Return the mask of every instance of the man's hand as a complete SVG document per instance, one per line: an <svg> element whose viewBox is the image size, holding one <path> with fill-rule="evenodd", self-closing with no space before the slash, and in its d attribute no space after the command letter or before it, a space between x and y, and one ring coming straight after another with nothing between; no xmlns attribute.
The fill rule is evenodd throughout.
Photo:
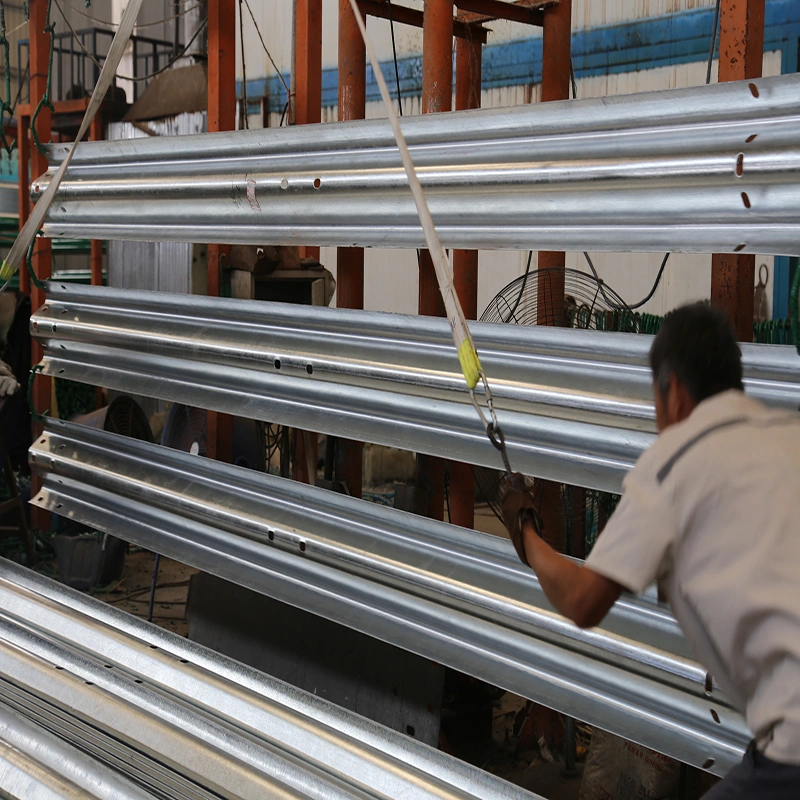
<svg viewBox="0 0 800 800"><path fill-rule="evenodd" d="M523 524L529 522L537 532L541 533L541 523L532 498L526 487L524 477L519 473L514 473L507 485L502 502L502 517L518 555L523 564L530 567L531 565L527 557L523 532Z"/></svg>
<svg viewBox="0 0 800 800"><path fill-rule="evenodd" d="M15 378L11 369L5 362L0 361L0 398L6 397L14 394L20 388L18 383Z"/></svg>

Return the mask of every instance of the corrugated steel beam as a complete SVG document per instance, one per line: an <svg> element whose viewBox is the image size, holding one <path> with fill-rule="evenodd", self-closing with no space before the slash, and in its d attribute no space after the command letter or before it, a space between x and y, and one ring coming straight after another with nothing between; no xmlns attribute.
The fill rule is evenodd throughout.
<svg viewBox="0 0 800 800"><path fill-rule="evenodd" d="M486 437L465 389L447 320L340 309L318 309L287 305L52 284L48 285L49 302L32 318L33 335L46 347L43 365L46 374L340 436L497 468L501 459ZM471 329L489 379L514 468L526 474L606 491L619 491L624 475L655 436L651 373L646 359L652 336L472 323ZM742 345L748 393L777 406L795 410L800 404L800 363L792 347Z"/></svg>
<svg viewBox="0 0 800 800"><path fill-rule="evenodd" d="M237 798L256 800L379 800L402 797L411 800L537 800L536 796L442 753L212 651L4 560L0 562L0 740L21 748L16 755L33 752L37 763L92 790L102 800L142 800L146 797ZM3 708L10 705L30 723L46 726L51 733L33 742L24 740L29 724L18 724ZM78 744L83 752L77 756L70 744ZM0 787L6 777L0 764ZM41 795L28 792L24 800ZM66 757L57 762L58 749Z"/></svg>
<svg viewBox="0 0 800 800"><path fill-rule="evenodd" d="M754 97L747 82L629 96L407 117L402 122L441 238L446 248L590 250L797 253L800 240L800 159L797 154L798 75L758 80L759 98ZM425 246L418 218L388 123L381 119L340 124L268 129L225 134L82 144L45 223L46 234L66 237L228 241L363 246ZM63 156L64 146L52 145L53 164ZM743 205L742 192L748 195L751 209ZM42 190L47 176L34 183Z"/></svg>
<svg viewBox="0 0 800 800"><path fill-rule="evenodd" d="M555 708L697 766L706 765L723 772L739 758L750 736L741 718L716 691L707 697L704 670L690 659L665 652L671 637L678 649L684 647L670 617L641 601L626 603L608 620L610 628L637 630L660 643L655 648L611 631L582 631L550 610L533 575L519 564L508 541L290 481L54 419L30 452L32 466L46 475L45 486L34 503L360 631Z"/></svg>

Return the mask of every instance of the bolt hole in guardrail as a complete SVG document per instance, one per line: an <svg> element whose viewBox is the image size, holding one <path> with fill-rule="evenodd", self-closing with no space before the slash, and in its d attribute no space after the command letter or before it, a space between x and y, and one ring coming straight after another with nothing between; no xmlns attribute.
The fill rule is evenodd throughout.
<svg viewBox="0 0 800 800"><path fill-rule="evenodd" d="M715 709L711 709L710 712L712 717L717 724L721 724L721 721L719 716Z"/></svg>
<svg viewBox="0 0 800 800"><path fill-rule="evenodd" d="M412 725L407 725L406 730L407 734L412 737L415 736L415 729Z"/></svg>
<svg viewBox="0 0 800 800"><path fill-rule="evenodd" d="M281 362L279 359L275 359L274 364L274 366L276 370L280 370L281 368Z"/></svg>
<svg viewBox="0 0 800 800"><path fill-rule="evenodd" d="M270 541L274 541L275 536L274 531L269 531L268 534L268 538Z"/></svg>
<svg viewBox="0 0 800 800"><path fill-rule="evenodd" d="M316 178L313 183L315 189L320 189L321 185L321 182L320 178Z"/></svg>
<svg viewBox="0 0 800 800"><path fill-rule="evenodd" d="M739 153L737 157L736 166L736 170L735 170L737 177L741 178L743 176L744 158L744 153Z"/></svg>
<svg viewBox="0 0 800 800"><path fill-rule="evenodd" d="M753 134L746 139L746 143L751 143L756 140L757 136L757 134Z"/></svg>
<svg viewBox="0 0 800 800"><path fill-rule="evenodd" d="M289 181L285 178L281 180L280 187L283 190L287 190L289 186Z"/></svg>
<svg viewBox="0 0 800 800"><path fill-rule="evenodd" d="M715 758L710 758L706 760L702 766L703 770L708 770L713 766L715 762Z"/></svg>
<svg viewBox="0 0 800 800"><path fill-rule="evenodd" d="M750 83L749 86L750 91L754 98L759 98L760 94L759 93L758 87L754 83Z"/></svg>
<svg viewBox="0 0 800 800"><path fill-rule="evenodd" d="M739 252L746 248L746 244L742 243L744 244L740 244L734 248L734 252Z"/></svg>
<svg viewBox="0 0 800 800"><path fill-rule="evenodd" d="M306 371L309 375L313 374L313 366L310 364L309 363L306 367Z"/></svg>
<svg viewBox="0 0 800 800"><path fill-rule="evenodd" d="M300 541L299 544L299 548L301 552L305 552L306 550L306 544L304 541Z"/></svg>
<svg viewBox="0 0 800 800"><path fill-rule="evenodd" d="M742 191L741 195L743 203L745 207L745 208L750 209L751 207L751 202L747 193Z"/></svg>

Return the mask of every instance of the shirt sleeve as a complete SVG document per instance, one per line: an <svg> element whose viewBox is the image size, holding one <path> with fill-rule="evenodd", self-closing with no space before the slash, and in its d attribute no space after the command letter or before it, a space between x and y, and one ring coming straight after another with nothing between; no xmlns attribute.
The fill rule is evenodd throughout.
<svg viewBox="0 0 800 800"><path fill-rule="evenodd" d="M670 566L672 545L678 537L677 516L671 496L657 481L655 475L640 461L624 480L622 500L601 534L586 561L586 567L618 583L630 592L641 593L656 580L664 577Z"/></svg>

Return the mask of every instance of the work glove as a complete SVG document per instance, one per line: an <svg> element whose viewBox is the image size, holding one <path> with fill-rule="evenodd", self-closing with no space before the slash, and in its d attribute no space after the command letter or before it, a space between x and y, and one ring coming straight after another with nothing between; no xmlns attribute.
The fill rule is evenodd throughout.
<svg viewBox="0 0 800 800"><path fill-rule="evenodd" d="M19 385L16 380L10 367L4 362L0 360L0 399L14 394L19 389Z"/></svg>
<svg viewBox="0 0 800 800"><path fill-rule="evenodd" d="M524 476L515 472L507 483L501 506L503 521L509 533L516 552L523 564L530 567L525 551L523 531L523 524L526 520L530 520L537 534L541 535L541 520L535 508L534 501L526 486Z"/></svg>

